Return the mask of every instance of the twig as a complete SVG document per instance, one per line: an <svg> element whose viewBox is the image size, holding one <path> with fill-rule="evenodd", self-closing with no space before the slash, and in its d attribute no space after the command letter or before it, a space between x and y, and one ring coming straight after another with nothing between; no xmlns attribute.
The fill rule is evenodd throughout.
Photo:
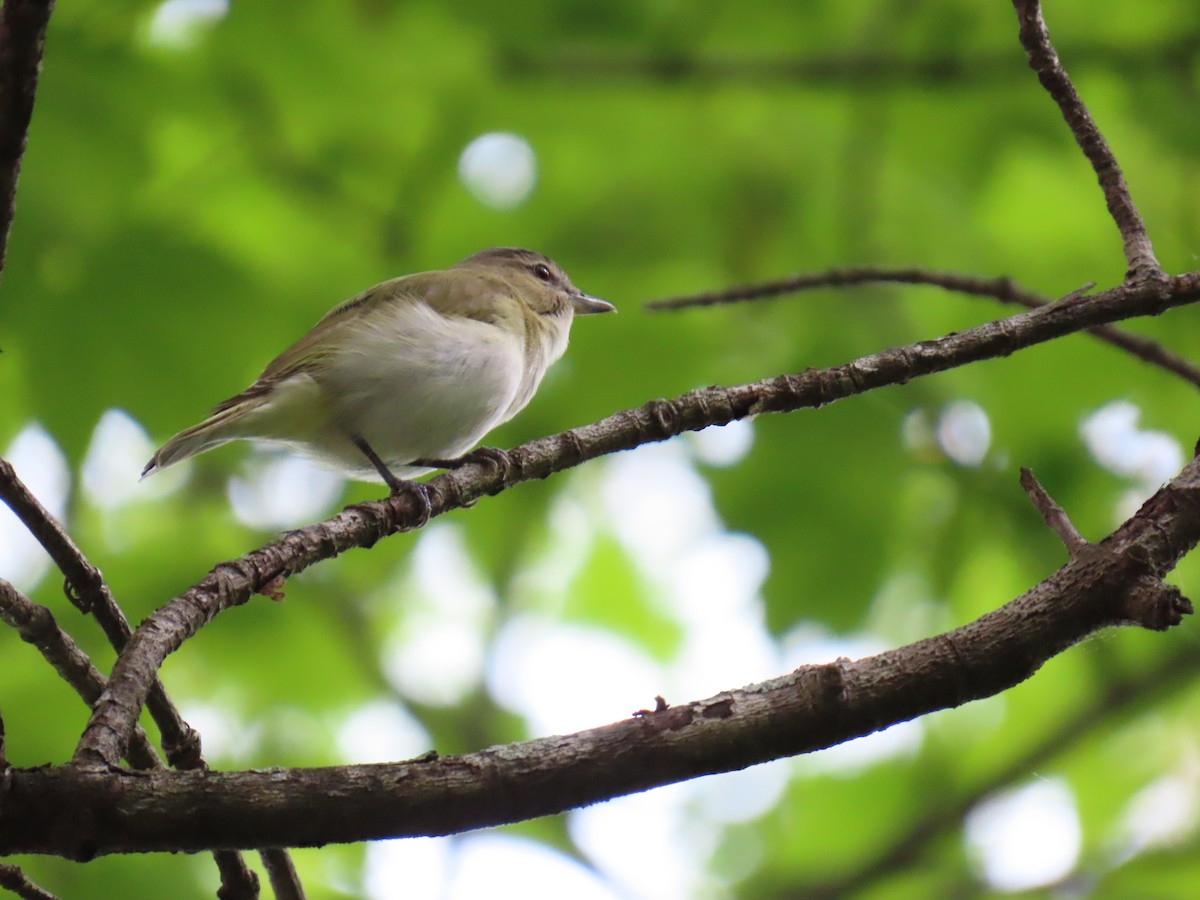
<svg viewBox="0 0 1200 900"><path fill-rule="evenodd" d="M1013 84L1011 55L1007 50L995 52L940 52L936 48L909 55L879 50L869 45L822 55L819 50L777 55L696 52L682 45L660 52L596 52L590 47L563 48L542 43L535 47L503 48L497 62L507 76L562 80L647 80L665 84L691 83L812 85L826 91L834 84L877 91L894 91L898 86L930 88L976 85ZM1072 41L1072 59L1105 72L1125 74L1159 74L1173 66L1189 64L1195 53L1197 40L1193 30L1182 30L1163 40L1127 47L1078 40Z"/></svg>
<svg viewBox="0 0 1200 900"><path fill-rule="evenodd" d="M0 15L0 272L4 266L8 241L15 210L15 193L32 114L47 25L53 8L53 0L5 0Z"/></svg>
<svg viewBox="0 0 1200 900"><path fill-rule="evenodd" d="M75 750L76 761L104 764L119 758L161 661L222 611L243 603L272 578L292 576L318 562L355 547L368 547L387 535L413 528L422 516L433 517L524 481L541 478L600 456L753 415L814 407L975 361L1009 355L1015 351L1093 326L1137 315L1153 314L1200 299L1199 274L1170 278L1163 284L1129 283L1068 304L1053 304L932 340L882 351L840 366L731 387L698 389L671 400L654 400L637 409L619 412L596 423L523 445L507 454L508 467L475 462L427 482L431 501L427 509L405 493L384 500L354 505L321 523L296 530L236 560L218 565L205 579L152 614L141 625L115 663L108 686Z"/></svg>
<svg viewBox="0 0 1200 900"><path fill-rule="evenodd" d="M0 886L10 891L24 900L57 900L56 896L32 882L18 866L7 864L0 864Z"/></svg>
<svg viewBox="0 0 1200 900"><path fill-rule="evenodd" d="M1041 514L1048 527L1059 537L1071 558L1076 557L1082 549L1089 545L1073 524L1061 506L1054 501L1036 479L1030 469L1022 467L1020 471L1020 483L1035 507Z"/></svg>
<svg viewBox="0 0 1200 900"><path fill-rule="evenodd" d="M267 849L259 852L265 868L276 900L305 900L305 895L291 857L287 851L280 849Z"/></svg>
<svg viewBox="0 0 1200 900"><path fill-rule="evenodd" d="M1140 279L1157 279L1163 276L1141 216L1134 204L1118 162L1067 75L1051 42L1043 17L1039 0L1012 0L1020 24L1020 41L1026 52L1029 63L1042 85L1058 105L1077 142L1094 169L1104 193L1107 207L1122 236L1129 277Z"/></svg>
<svg viewBox="0 0 1200 900"><path fill-rule="evenodd" d="M889 268L866 266L828 270L818 273L805 273L758 283L737 286L722 290L650 301L645 308L656 312L760 300L819 288L891 283L933 286L952 292L988 298L1032 309L1054 302L1051 298L1026 290L1007 277L989 278L915 268ZM1086 329L1089 334L1146 362L1176 374L1195 386L1200 387L1200 367L1167 350L1152 340L1114 327L1101 325Z"/></svg>

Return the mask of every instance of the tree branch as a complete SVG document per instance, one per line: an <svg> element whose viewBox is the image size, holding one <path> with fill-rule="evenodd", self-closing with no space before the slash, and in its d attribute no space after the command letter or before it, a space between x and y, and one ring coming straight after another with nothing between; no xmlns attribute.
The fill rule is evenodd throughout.
<svg viewBox="0 0 1200 900"><path fill-rule="evenodd" d="M0 15L0 272L4 267L9 236L15 211L15 193L32 114L47 25L53 8L53 0L4 0Z"/></svg>
<svg viewBox="0 0 1200 900"><path fill-rule="evenodd" d="M1021 754L1006 761L1000 770L980 781L956 798L935 800L892 841L877 849L876 855L841 878L819 882L790 883L774 892L781 896L802 896L810 900L832 900L852 896L899 873L918 860L925 851L950 831L959 828L965 815L983 799L1041 770L1085 737L1111 724L1116 715L1127 711L1146 700L1148 695L1176 691L1190 684L1200 666L1200 657L1194 642L1187 642L1173 649L1168 656L1155 660L1148 670L1119 677L1084 705L1071 711L1066 719Z"/></svg>
<svg viewBox="0 0 1200 900"><path fill-rule="evenodd" d="M56 896L32 882L17 865L0 864L0 886L6 889L24 900L57 900Z"/></svg>
<svg viewBox="0 0 1200 900"><path fill-rule="evenodd" d="M378 501L351 506L324 522L295 531L236 560L217 565L206 578L147 617L122 652L74 754L77 762L116 765L162 660L223 610L244 603L273 579L290 576L354 547L369 547L386 535L412 529L424 517L433 517L524 481L542 478L600 456L753 415L820 406L887 385L893 385L983 359L994 358L1089 327L1137 315L1151 315L1200 299L1200 274L1188 274L1153 283L1131 283L1085 297L1076 297L929 341L882 351L840 366L730 387L695 390L671 400L654 400L637 409L619 412L596 423L522 445L507 454L508 466L479 461L428 481L429 508L406 492Z"/></svg>
<svg viewBox="0 0 1200 900"><path fill-rule="evenodd" d="M1055 502L1036 479L1030 469L1023 467L1020 471L1020 483L1034 505L1041 514L1048 527L1058 536L1071 558L1081 552L1088 544L1061 506Z"/></svg>
<svg viewBox="0 0 1200 900"><path fill-rule="evenodd" d="M1100 629L1129 622L1127 594L1144 579L1161 579L1200 539L1200 460L1195 459L1101 544L1087 546L1050 577L1001 608L955 630L865 659L804 666L782 677L687 704L647 711L627 720L567 736L548 737L464 755L394 764L263 772L156 772L132 775L98 765L12 770L0 796L0 853L47 852L82 860L104 853L205 849L209 847L299 846L404 836L440 835L550 814L620 795L827 747L927 713L994 695L1030 677L1047 660ZM1192 605L1176 597L1168 609L1146 610L1137 623L1154 629L1178 623Z"/></svg>
<svg viewBox="0 0 1200 900"><path fill-rule="evenodd" d="M1020 26L1020 41L1026 52L1030 65L1042 85L1058 105L1078 144L1093 167L1104 193L1107 207L1122 236L1129 277L1140 279L1158 279L1163 275L1141 216L1134 204L1120 166L1066 73L1051 42L1043 17L1039 0L1012 0Z"/></svg>
<svg viewBox="0 0 1200 900"><path fill-rule="evenodd" d="M737 286L722 290L650 301L644 307L654 312L752 301L826 287L842 287L869 284L892 283L933 286L952 292L988 298L1033 309L1053 302L1051 298L1026 290L1007 277L990 278L916 268L889 268L865 266L798 274L779 279ZM1200 387L1200 367L1167 350L1157 343L1146 338L1114 327L1101 325L1085 329L1089 334L1146 362L1176 374L1195 386Z"/></svg>

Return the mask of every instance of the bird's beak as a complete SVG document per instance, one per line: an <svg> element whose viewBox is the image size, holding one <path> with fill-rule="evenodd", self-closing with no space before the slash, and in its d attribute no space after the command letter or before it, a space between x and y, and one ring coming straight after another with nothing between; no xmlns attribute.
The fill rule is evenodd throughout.
<svg viewBox="0 0 1200 900"><path fill-rule="evenodd" d="M616 307L610 302L584 294L576 294L571 299L575 315L589 315L616 311Z"/></svg>

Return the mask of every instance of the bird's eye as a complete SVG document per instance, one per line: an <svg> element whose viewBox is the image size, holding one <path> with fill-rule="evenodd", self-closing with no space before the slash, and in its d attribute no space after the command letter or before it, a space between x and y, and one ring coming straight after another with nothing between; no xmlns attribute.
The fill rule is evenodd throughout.
<svg viewBox="0 0 1200 900"><path fill-rule="evenodd" d="M554 280L550 268L544 264L537 264L532 267L533 274L540 280L546 283L550 283Z"/></svg>

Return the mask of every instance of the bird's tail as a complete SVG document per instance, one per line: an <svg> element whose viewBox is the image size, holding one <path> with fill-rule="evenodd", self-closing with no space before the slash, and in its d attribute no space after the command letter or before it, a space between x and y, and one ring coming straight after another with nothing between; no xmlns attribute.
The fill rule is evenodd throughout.
<svg viewBox="0 0 1200 900"><path fill-rule="evenodd" d="M239 421L249 412L261 406L263 401L255 397L227 407L220 408L203 421L176 434L158 449L142 471L142 478L184 459L200 454L220 445L244 436L238 426Z"/></svg>

